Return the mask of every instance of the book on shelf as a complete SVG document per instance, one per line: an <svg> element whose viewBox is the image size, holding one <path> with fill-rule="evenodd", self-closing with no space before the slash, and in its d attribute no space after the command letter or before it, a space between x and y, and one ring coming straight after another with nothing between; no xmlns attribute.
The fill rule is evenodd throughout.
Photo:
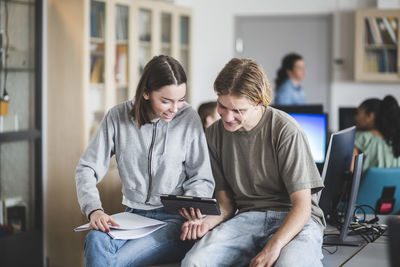
<svg viewBox="0 0 400 267"><path fill-rule="evenodd" d="M372 31L370 23L368 19L367 18L363 21L365 21L365 42L370 45L375 43L375 42Z"/></svg>
<svg viewBox="0 0 400 267"><path fill-rule="evenodd" d="M365 18L365 30L366 36L365 40L367 44L376 45L390 45L397 44L397 38L398 40L397 31L397 18L377 17L372 18Z"/></svg>
<svg viewBox="0 0 400 267"><path fill-rule="evenodd" d="M389 34L388 30L385 25L383 21L383 18L376 18L379 27L380 35L382 40L382 44L386 44L387 45L389 44L393 44L393 42Z"/></svg>
<svg viewBox="0 0 400 267"><path fill-rule="evenodd" d="M392 26L392 23L389 22L389 18L384 17L383 16L382 21L390 37L391 41L393 44L397 44L397 35L396 37L397 32ZM395 20L394 22L393 24L395 24Z"/></svg>
<svg viewBox="0 0 400 267"><path fill-rule="evenodd" d="M398 37L398 22L397 18L393 17L388 17L387 19L392 29L395 34L396 39L396 43L397 43Z"/></svg>
<svg viewBox="0 0 400 267"><path fill-rule="evenodd" d="M117 84L127 84L128 82L128 46L126 45L118 45L116 49L116 54L115 75L115 80Z"/></svg>
<svg viewBox="0 0 400 267"><path fill-rule="evenodd" d="M105 4L102 2L92 1L91 4L90 16L90 20L91 26L90 24L91 33L91 37L100 38L104 38L105 24Z"/></svg>
<svg viewBox="0 0 400 267"><path fill-rule="evenodd" d="M128 38L128 9L127 7L118 5L117 7L116 26L116 36L117 40L127 40Z"/></svg>
<svg viewBox="0 0 400 267"><path fill-rule="evenodd" d="M166 225L165 222L149 218L132 213L128 212L121 212L110 216L120 225L118 227L110 225L110 232L107 233L111 238L116 239L120 239L124 240L141 238L150 234ZM89 223L77 227L73 230L76 232L90 230Z"/></svg>
<svg viewBox="0 0 400 267"><path fill-rule="evenodd" d="M385 49L381 49L383 50L379 50L369 51L365 56L364 69L366 72L377 73L393 73L397 72L397 68L396 63L397 61L396 56L396 52L395 50Z"/></svg>
<svg viewBox="0 0 400 267"><path fill-rule="evenodd" d="M369 18L368 21L369 21L371 26L372 32L374 43L374 44L379 45L383 43L382 41L382 37L381 37L379 28L378 24L376 20L376 18Z"/></svg>
<svg viewBox="0 0 400 267"><path fill-rule="evenodd" d="M104 57L98 56L91 56L91 66L90 79L90 83L101 83L105 80L103 78L104 72Z"/></svg>

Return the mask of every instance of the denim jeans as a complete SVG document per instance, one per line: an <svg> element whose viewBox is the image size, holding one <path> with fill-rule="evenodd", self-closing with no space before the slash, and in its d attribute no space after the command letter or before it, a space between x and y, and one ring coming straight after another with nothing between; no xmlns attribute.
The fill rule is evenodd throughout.
<svg viewBox="0 0 400 267"><path fill-rule="evenodd" d="M145 237L137 239L127 240L119 240L110 238L106 233L96 230L92 230L87 234L85 242L84 251L86 266L93 266L97 267L104 266L110 267L119 266L143 266L180 261L188 250L192 247L193 242L181 241L179 238L181 231L181 227L185 219L179 215L169 214L165 212L163 208L150 210L127 209L128 212L132 212L136 214L166 222L167 225Z"/></svg>
<svg viewBox="0 0 400 267"><path fill-rule="evenodd" d="M186 255L181 266L197 266L201 267L210 266L248 266L250 262L263 248L274 234L279 228L288 212L269 211L265 212L251 211L242 213L223 223L208 233L199 241L194 246ZM301 232L297 235L282 249L279 257L274 266L276 267L285 266L322 266L322 261L323 256L322 252L323 230L317 223L310 219L305 225Z"/></svg>

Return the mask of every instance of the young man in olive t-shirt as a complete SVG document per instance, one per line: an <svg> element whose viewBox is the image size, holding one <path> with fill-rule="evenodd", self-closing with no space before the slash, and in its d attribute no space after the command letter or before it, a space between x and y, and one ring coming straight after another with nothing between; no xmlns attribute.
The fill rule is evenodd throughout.
<svg viewBox="0 0 400 267"><path fill-rule="evenodd" d="M181 214L189 220L182 227L181 239L193 240L201 238L187 254L181 266L273 266L321 266L323 229L325 225L323 214L317 203L317 192L323 188L323 183L313 160L306 137L296 122L288 114L269 107L271 93L268 81L261 67L254 60L244 59L232 59L219 74L214 84L214 88L218 96L218 112L222 118L206 130L213 173L216 183L216 195L222 211L221 216L208 216L203 218L199 210L182 210Z"/></svg>

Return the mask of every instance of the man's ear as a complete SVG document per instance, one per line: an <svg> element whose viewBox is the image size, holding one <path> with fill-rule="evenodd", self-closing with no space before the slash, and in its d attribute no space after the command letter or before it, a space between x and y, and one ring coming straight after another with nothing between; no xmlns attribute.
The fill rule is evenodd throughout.
<svg viewBox="0 0 400 267"><path fill-rule="evenodd" d="M150 94L149 94L145 92L143 93L143 97L145 100L149 100L150 98Z"/></svg>

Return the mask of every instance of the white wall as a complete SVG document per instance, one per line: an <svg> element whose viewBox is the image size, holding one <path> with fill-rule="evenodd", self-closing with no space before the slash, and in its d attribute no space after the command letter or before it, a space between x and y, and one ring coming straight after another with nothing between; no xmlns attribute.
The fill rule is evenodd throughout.
<svg viewBox="0 0 400 267"><path fill-rule="evenodd" d="M330 90L331 99L330 106L330 127L333 131L338 129L337 112L339 106L357 106L363 99L374 96L382 97L386 94L392 94L400 100L400 84L374 84L356 83L352 81L353 74L354 34L353 11L358 8L377 7L377 0L299 0L249 0L245 1L239 0L175 0L177 4L191 7L193 11L193 22L192 84L192 104L196 107L202 102L216 99L213 89L213 83L218 73L222 68L234 55L234 17L240 15L263 15L268 16L294 14L298 15L319 14L334 14L333 31L333 59L343 59L343 64L337 65L333 64L332 82ZM396 6L400 7L400 3Z"/></svg>

